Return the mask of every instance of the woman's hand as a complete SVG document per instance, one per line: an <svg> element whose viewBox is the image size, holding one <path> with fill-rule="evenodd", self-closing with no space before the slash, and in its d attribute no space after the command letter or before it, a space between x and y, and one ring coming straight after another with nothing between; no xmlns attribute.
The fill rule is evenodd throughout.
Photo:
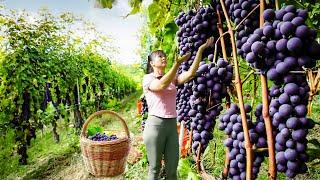
<svg viewBox="0 0 320 180"><path fill-rule="evenodd" d="M175 59L176 63L180 64L185 61L189 59L191 55L190 51L189 53L188 51L186 54L181 57L182 56L177 57L177 55Z"/></svg>
<svg viewBox="0 0 320 180"><path fill-rule="evenodd" d="M215 38L211 37L209 38L208 38L206 42L199 47L199 50L202 51L203 51L208 47L213 44L214 39Z"/></svg>
<svg viewBox="0 0 320 180"><path fill-rule="evenodd" d="M199 48L197 53L193 62L188 70L188 71L183 72L178 76L177 80L177 84L182 84L190 80L195 76L196 72L199 67L199 63L201 62L202 58L202 54L204 50L208 47L213 44L213 37L209 37L211 38L207 39L206 43L202 44Z"/></svg>

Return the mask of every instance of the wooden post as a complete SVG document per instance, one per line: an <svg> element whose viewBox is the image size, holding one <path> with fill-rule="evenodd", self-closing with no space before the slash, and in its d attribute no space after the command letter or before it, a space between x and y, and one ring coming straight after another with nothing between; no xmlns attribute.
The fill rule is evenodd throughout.
<svg viewBox="0 0 320 180"><path fill-rule="evenodd" d="M268 89L267 78L265 74L261 73L260 77L261 79L262 98L263 108L262 113L265 124L267 138L268 150L269 160L269 164L268 173L269 179L275 180L276 178L276 166L275 153L275 149L274 145L275 145L273 136L272 123L269 113L269 106L268 93ZM262 27L264 23L263 12L265 8L265 5L264 0L260 0L260 27Z"/></svg>
<svg viewBox="0 0 320 180"><path fill-rule="evenodd" d="M220 1L227 23L228 29L229 35L230 33L230 38L232 46L232 54L234 62L235 78L235 82L239 104L240 111L241 115L243 129L246 153L247 157L246 158L246 179L248 180L252 180L252 170L253 154L252 145L250 141L247 121L246 114L244 107L244 103L242 91L242 87L239 69L239 64L238 64L236 48L235 39L234 33L229 19L225 5L223 1Z"/></svg>

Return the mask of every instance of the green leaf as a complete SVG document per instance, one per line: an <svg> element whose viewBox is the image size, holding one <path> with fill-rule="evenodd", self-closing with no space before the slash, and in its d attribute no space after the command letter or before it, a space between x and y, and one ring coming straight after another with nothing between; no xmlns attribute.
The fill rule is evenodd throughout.
<svg viewBox="0 0 320 180"><path fill-rule="evenodd" d="M99 126L92 126L88 128L87 132L88 136L92 136L99 132L100 133L104 132L103 131L103 128Z"/></svg>
<svg viewBox="0 0 320 180"><path fill-rule="evenodd" d="M174 35L175 37L175 34L178 30L178 26L172 21L170 22L169 23L165 25L165 35Z"/></svg>
<svg viewBox="0 0 320 180"><path fill-rule="evenodd" d="M115 0L95 0L95 7L99 8L103 8L101 9L106 8L111 9L113 5L115 2Z"/></svg>
<svg viewBox="0 0 320 180"><path fill-rule="evenodd" d="M307 142L310 143L314 145L315 146L320 149L320 143L318 139L312 139Z"/></svg>
<svg viewBox="0 0 320 180"><path fill-rule="evenodd" d="M190 158L183 158L185 159L180 159L179 161L178 168L177 168L179 173L179 177L182 179L188 179L189 176L189 178L193 178L198 177L194 174L196 174L195 169L194 170L193 165Z"/></svg>
<svg viewBox="0 0 320 180"><path fill-rule="evenodd" d="M128 14L124 17L128 17L129 15L133 15L139 12L140 12L141 8L142 0L129 0L129 3L132 8L132 9L129 14Z"/></svg>
<svg viewBox="0 0 320 180"><path fill-rule="evenodd" d="M308 148L307 151L307 153L309 157L309 161L312 161L316 159L319 159L320 149L318 148Z"/></svg>

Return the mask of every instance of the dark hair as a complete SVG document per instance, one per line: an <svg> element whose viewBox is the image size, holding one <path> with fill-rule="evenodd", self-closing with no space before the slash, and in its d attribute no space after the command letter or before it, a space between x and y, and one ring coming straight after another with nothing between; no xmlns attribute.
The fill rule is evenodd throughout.
<svg viewBox="0 0 320 180"><path fill-rule="evenodd" d="M164 51L160 50L155 50L157 51L153 51L149 56L148 54L148 58L146 72L148 74L153 72L153 69L150 63L152 61L153 61L156 56L165 56L166 58L166 53L165 55Z"/></svg>
<svg viewBox="0 0 320 180"><path fill-rule="evenodd" d="M153 69L150 63L151 59L151 56L150 58L151 55L148 55L148 59L147 64L146 73L149 74L153 72Z"/></svg>

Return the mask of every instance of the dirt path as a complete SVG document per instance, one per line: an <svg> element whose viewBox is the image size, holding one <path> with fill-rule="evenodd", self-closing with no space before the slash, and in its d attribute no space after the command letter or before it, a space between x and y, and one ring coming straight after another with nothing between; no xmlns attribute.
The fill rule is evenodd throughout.
<svg viewBox="0 0 320 180"><path fill-rule="evenodd" d="M87 171L84 165L82 160L81 153L76 153L71 157L65 160L65 163L62 163L57 167L49 174L45 177L42 179L49 180L93 180L98 179L109 180L118 180L125 179L124 176L125 174L114 177L95 177L89 173ZM137 148L137 147L141 142L142 144L141 137L142 136L134 136L134 143L130 151L128 158L128 164L132 164L138 161L141 155L141 154Z"/></svg>
<svg viewBox="0 0 320 180"><path fill-rule="evenodd" d="M124 174L114 177L95 177L89 173L86 169L82 160L81 154L81 153L76 153L58 163L57 166L52 169L42 176L41 179L50 180L84 180L103 179L109 180L107 179L117 180L126 179L124 178L126 171ZM141 133L136 128L140 126L137 123L137 119L136 108L135 103L139 94L127 98L123 103L125 108L120 112L122 117L126 120L129 128L130 134L132 140L131 147L128 158L126 172L128 169L129 164L133 164L137 162L142 155L142 154L138 149L142 141Z"/></svg>

